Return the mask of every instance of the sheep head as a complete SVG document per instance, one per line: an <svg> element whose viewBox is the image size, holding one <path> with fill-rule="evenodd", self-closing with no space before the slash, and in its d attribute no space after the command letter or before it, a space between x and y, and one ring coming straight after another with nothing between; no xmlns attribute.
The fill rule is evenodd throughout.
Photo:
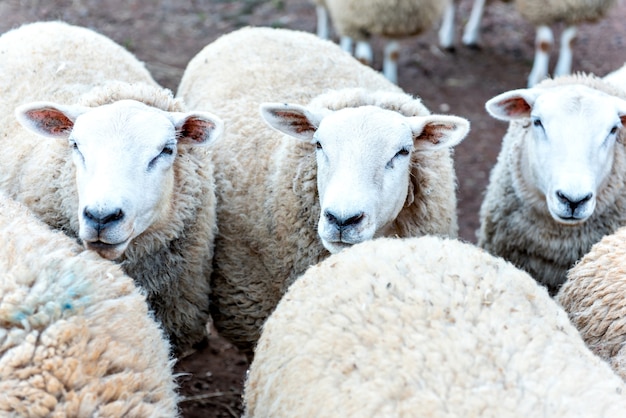
<svg viewBox="0 0 626 418"><path fill-rule="evenodd" d="M587 220L594 212L599 191L607 183L614 159L614 148L621 137L626 117L626 101L586 86L576 84L513 90L499 95L486 102L486 109L495 118L507 121L519 121L523 130L521 169L518 175L518 188L524 188L545 200L549 213L556 222L568 225L577 225Z"/></svg>
<svg viewBox="0 0 626 418"><path fill-rule="evenodd" d="M261 112L264 119L271 127L293 137L316 145L317 183L321 209L318 224L318 233L325 248L333 254L346 247L379 236L383 236L405 204L409 188L411 154L451 147L462 141L469 131L469 121L453 116L434 115L406 117L397 112L374 106L346 108L334 111L287 104L268 104L261 105Z"/></svg>
<svg viewBox="0 0 626 418"><path fill-rule="evenodd" d="M219 137L223 129L223 123L218 117L206 112L181 113L164 111L133 100L121 100L113 103L92 108L78 105L63 105L47 102L36 102L23 105L16 109L16 117L25 128L41 136L67 140L76 170L76 183L78 194L79 237L87 248L95 251L105 258L114 260L121 256L133 239L145 231L152 225L167 218L174 187L174 164L179 146L204 146Z"/></svg>

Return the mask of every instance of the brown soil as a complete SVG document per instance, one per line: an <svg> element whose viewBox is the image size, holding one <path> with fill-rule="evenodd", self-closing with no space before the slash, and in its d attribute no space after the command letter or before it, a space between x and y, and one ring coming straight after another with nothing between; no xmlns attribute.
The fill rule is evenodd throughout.
<svg viewBox="0 0 626 418"><path fill-rule="evenodd" d="M475 242L475 231L478 227L478 212L490 169L494 164L506 126L488 116L484 109L484 102L498 93L523 87L532 62L534 29L517 15L511 3L493 2L488 6L482 27L481 49L464 48L459 41L454 53L439 49L435 30L422 36L403 40L399 69L399 84L406 91L420 97L432 111L464 116L472 122L472 130L467 139L457 147L455 153L458 182L460 237L468 241ZM314 32L316 23L315 10L309 0L62 0L2 0L0 4L0 33L26 22L57 19L92 28L110 37L133 52L145 62L158 82L175 91L186 64L199 50L222 34L247 25L282 27ZM183 399L180 405L185 417L231 417L240 415L241 391L247 365L244 357L225 341L214 335L206 349L180 361L176 367ZM573 64L574 70L603 75L623 64L626 59L624 48L626 32L626 5L618 5L608 18L594 25L580 26ZM469 14L472 0L462 0L456 21L464 22ZM374 40L378 55L374 67L380 68L380 40Z"/></svg>

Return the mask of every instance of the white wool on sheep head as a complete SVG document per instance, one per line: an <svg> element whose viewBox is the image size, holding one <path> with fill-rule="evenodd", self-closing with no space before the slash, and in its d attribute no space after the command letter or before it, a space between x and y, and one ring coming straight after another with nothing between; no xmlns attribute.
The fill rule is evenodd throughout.
<svg viewBox="0 0 626 418"><path fill-rule="evenodd" d="M406 117L397 112L374 106L364 106L333 111L289 104L266 103L261 106L261 112L264 119L271 127L290 136L316 145L317 182L320 204L320 218L318 222L318 233L325 248L333 254L344 248L385 234L404 205L408 194L411 159L412 153L429 151L452 147L461 142L469 131L469 122L461 117L441 115L416 116Z"/></svg>
<svg viewBox="0 0 626 418"><path fill-rule="evenodd" d="M92 108L78 105L64 105L48 102L33 102L18 107L15 113L18 120L29 131L48 138L66 139L72 150L72 156L76 170L76 181L78 196L79 237L87 248L95 251L105 258L113 260L121 257L134 238L164 219L170 207L169 201L172 197L174 184L174 165L178 146L203 146L220 137L223 130L223 123L220 118L207 112L195 112L185 113L164 111L133 100L121 100L113 103Z"/></svg>
<svg viewBox="0 0 626 418"><path fill-rule="evenodd" d="M486 102L486 109L495 118L507 121L519 121L525 128L521 174L523 185L517 183L516 187L526 187L546 199L547 209L554 220L562 224L576 225L585 222L594 212L598 192L606 183L612 168L615 147L626 120L626 101L583 85L565 85L545 88L534 88L514 90L499 95Z"/></svg>

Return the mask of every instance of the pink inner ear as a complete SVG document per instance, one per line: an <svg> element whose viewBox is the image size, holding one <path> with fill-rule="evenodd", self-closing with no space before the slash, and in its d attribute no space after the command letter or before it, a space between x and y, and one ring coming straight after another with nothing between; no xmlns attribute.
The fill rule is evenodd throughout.
<svg viewBox="0 0 626 418"><path fill-rule="evenodd" d="M292 112L286 111L275 111L274 115L284 121L287 125L291 127L295 133L311 132L316 130L314 126L310 122L303 114L299 113Z"/></svg>
<svg viewBox="0 0 626 418"><path fill-rule="evenodd" d="M73 128L73 122L61 112L55 109L47 109L35 109L26 112L26 116L41 130L48 132L51 134L56 135L67 133Z"/></svg>
<svg viewBox="0 0 626 418"><path fill-rule="evenodd" d="M185 122L181 128L179 134L180 138L184 138L191 142L194 142L200 144L206 142L207 138L209 138L211 130L215 129L215 125L211 122L203 119L193 118L188 118Z"/></svg>
<svg viewBox="0 0 626 418"><path fill-rule="evenodd" d="M453 131L457 129L457 125L450 123L451 124L437 123L430 123L425 125L423 129L418 138L421 140L425 140L431 142L434 146L440 143L442 138L444 138L446 132Z"/></svg>
<svg viewBox="0 0 626 418"><path fill-rule="evenodd" d="M519 116L528 115L532 109L524 99L520 97L513 98L507 99L498 103L498 105L503 111L506 115L511 116Z"/></svg>

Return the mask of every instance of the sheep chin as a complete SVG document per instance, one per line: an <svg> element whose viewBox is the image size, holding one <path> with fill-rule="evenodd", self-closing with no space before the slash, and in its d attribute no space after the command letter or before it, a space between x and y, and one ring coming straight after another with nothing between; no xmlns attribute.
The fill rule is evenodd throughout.
<svg viewBox="0 0 626 418"><path fill-rule="evenodd" d="M130 239L121 243L114 244L110 244L102 242L102 241L84 242L85 248L95 252L102 257L109 260L115 260L121 257L124 253L130 242Z"/></svg>

